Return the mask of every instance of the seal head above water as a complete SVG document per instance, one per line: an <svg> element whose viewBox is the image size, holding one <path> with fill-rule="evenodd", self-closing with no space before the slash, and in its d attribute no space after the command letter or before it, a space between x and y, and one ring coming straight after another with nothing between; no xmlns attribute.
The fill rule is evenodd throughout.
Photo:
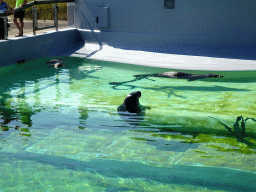
<svg viewBox="0 0 256 192"><path fill-rule="evenodd" d="M63 67L64 63L60 58L55 58L57 59L52 59L46 62L49 66L50 68L52 66L56 68L57 69Z"/></svg>
<svg viewBox="0 0 256 192"><path fill-rule="evenodd" d="M131 113L139 113L141 111L139 101L140 96L141 98L141 92L139 91L135 92L133 92L127 95L123 103L123 108L124 106L125 110Z"/></svg>
<svg viewBox="0 0 256 192"><path fill-rule="evenodd" d="M147 106L143 106L139 103L139 99L141 96L141 92L139 91L135 92L133 92L127 95L122 105L120 105L117 109L117 111L121 118L126 122L131 125L133 125L137 126L144 119L146 112L144 112L148 109L150 109L152 108Z"/></svg>

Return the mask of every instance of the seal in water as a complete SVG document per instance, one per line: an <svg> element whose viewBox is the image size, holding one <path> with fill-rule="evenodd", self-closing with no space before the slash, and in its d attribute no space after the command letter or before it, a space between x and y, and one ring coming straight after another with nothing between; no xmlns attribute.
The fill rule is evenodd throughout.
<svg viewBox="0 0 256 192"><path fill-rule="evenodd" d="M52 59L46 62L49 66L48 67L52 66L56 68L57 69L61 67L63 67L64 63L61 59L57 58L58 59Z"/></svg>
<svg viewBox="0 0 256 192"><path fill-rule="evenodd" d="M119 105L119 110L128 111L126 112L135 113L139 113L146 110L147 109L151 109L151 107L145 106L140 105L139 100L139 99L141 96L141 92L139 91L135 92L133 92L127 95L122 105L120 107Z"/></svg>
<svg viewBox="0 0 256 192"><path fill-rule="evenodd" d="M139 91L136 92L133 92L127 95L122 105L120 105L117 109L117 111L120 116L123 120L131 125L138 125L144 119L145 115L145 110L147 109L151 109L151 107L139 105L139 99L141 96L141 92Z"/></svg>
<svg viewBox="0 0 256 192"><path fill-rule="evenodd" d="M123 108L124 106L125 110L131 113L137 113L141 112L139 101L139 99L141 96L141 92L139 91L135 92L133 92L127 95L123 103Z"/></svg>
<svg viewBox="0 0 256 192"><path fill-rule="evenodd" d="M191 74L183 72L174 71L170 71L168 72L160 73L150 74L136 75L133 77L145 77L143 78L150 77L158 77L171 78L184 79L188 79L189 81L193 81L198 79L209 78L220 78L224 77L222 75L212 74L201 75L197 74Z"/></svg>

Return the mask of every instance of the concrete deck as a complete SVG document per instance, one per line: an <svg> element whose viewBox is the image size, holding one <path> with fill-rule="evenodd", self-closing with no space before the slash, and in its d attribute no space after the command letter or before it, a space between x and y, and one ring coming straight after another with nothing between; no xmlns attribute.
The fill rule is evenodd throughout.
<svg viewBox="0 0 256 192"><path fill-rule="evenodd" d="M29 35L33 35L33 24L32 20L24 20L24 24L23 35L25 36ZM10 18L9 21L10 27L8 33L8 38L15 38L15 35L19 32L17 27L15 25L12 20L12 18ZM41 27L51 26L54 25L54 21L52 20L38 20L38 26ZM58 29L63 29L68 27L68 22L64 20L59 20L58 23ZM37 31L36 30L36 35L42 34L47 31L53 31L57 28L47 28L49 29L45 29Z"/></svg>
<svg viewBox="0 0 256 192"><path fill-rule="evenodd" d="M98 44L86 43L84 47L76 51L72 56L82 57L91 59L108 61L133 64L147 66L164 68L175 69L194 70L217 71L241 71L256 70L256 60L241 59L223 58L202 56L188 55L177 54L161 53L153 52L149 51L135 50L131 50L113 47L108 45L99 46ZM232 52L232 50L229 51Z"/></svg>
<svg viewBox="0 0 256 192"><path fill-rule="evenodd" d="M78 29L81 36L85 40L85 45L81 48L73 53L72 56L84 57L92 59L133 64L155 67L174 69L194 70L217 71L241 71L256 70L256 47L252 47L247 45L238 47L234 46L207 45L186 42L180 43L176 43L176 45L162 43L162 40L166 39L166 41L176 37L170 36L159 37L156 35L151 34L143 36L143 34L131 34L115 32L106 32ZM158 43L157 38L162 39Z"/></svg>
<svg viewBox="0 0 256 192"><path fill-rule="evenodd" d="M45 31L42 34L34 36L32 34L17 38L9 38L9 40L4 40L0 42L0 62L1 66L12 64L20 60L30 60L37 57L54 56L74 56L92 59L132 64L155 67L174 69L194 70L217 71L241 71L256 70L256 51L254 47L208 47L190 46L186 45L182 46L148 46L144 45L138 46L110 44L112 43L107 44L100 40L104 38L104 34L99 31L97 32L84 31L76 28L67 28L61 29L57 32L55 30ZM92 34L97 37L95 42L88 40ZM19 49L19 54L15 49Z"/></svg>

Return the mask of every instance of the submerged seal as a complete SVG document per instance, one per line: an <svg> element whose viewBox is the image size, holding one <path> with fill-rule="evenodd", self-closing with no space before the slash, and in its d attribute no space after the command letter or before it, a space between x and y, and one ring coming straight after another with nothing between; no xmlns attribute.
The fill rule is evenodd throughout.
<svg viewBox="0 0 256 192"><path fill-rule="evenodd" d="M57 69L61 67L63 67L64 63L61 59L57 58L58 59L52 59L46 62L49 66L49 67L52 66L56 68Z"/></svg>
<svg viewBox="0 0 256 192"><path fill-rule="evenodd" d="M168 72L160 73L150 74L136 75L133 77L158 77L171 78L184 79L188 79L189 81L198 80L196 79L211 78L220 78L224 77L222 75L212 74L198 75L200 74L191 74L183 72L174 71L170 71Z"/></svg>

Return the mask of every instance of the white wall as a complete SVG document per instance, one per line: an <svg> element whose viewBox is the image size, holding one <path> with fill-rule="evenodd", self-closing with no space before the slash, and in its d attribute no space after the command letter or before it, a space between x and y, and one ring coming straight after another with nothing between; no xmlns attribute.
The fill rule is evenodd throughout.
<svg viewBox="0 0 256 192"><path fill-rule="evenodd" d="M175 9L164 9L164 0L77 0L76 3L75 23L76 27L84 29L97 29L96 24L97 6L104 6L109 7L109 28L99 28L103 32L109 32L103 35L104 40L109 41L121 34L123 39L125 33L133 33L138 35L151 34L150 38L140 37L144 40L140 43L154 41L152 38L160 38L159 41L166 39L167 42L175 45L177 37L179 43L212 44L216 43L223 45L237 45L250 46L255 45L256 24L256 0L250 0L243 1L239 0L175 0ZM161 38L160 35L166 36ZM114 37L111 33L115 34Z"/></svg>

